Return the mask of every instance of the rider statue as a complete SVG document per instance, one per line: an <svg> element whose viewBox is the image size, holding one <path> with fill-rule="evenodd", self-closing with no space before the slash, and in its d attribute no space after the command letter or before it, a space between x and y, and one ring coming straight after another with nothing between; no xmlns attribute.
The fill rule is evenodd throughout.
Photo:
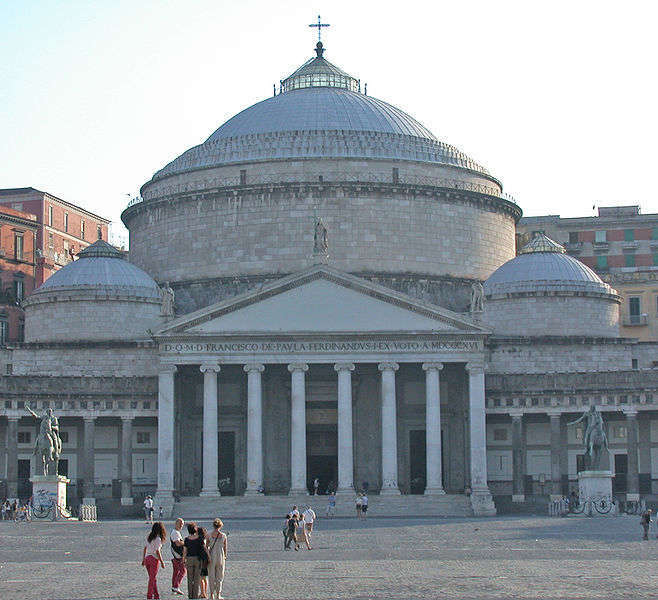
<svg viewBox="0 0 658 600"><path fill-rule="evenodd" d="M567 423L567 425L572 425L584 421L586 422L583 438L583 443L585 452L585 456L589 459L589 468L593 470L600 470L601 452L604 447L608 451L608 442L602 417L593 404L581 417L574 421Z"/></svg>
<svg viewBox="0 0 658 600"><path fill-rule="evenodd" d="M33 453L35 455L41 455L43 467L43 475L48 476L50 464L54 464L54 474L57 475L59 459L61 454L62 444L59 434L59 422L51 407L41 417L32 410L26 402L25 407L29 413L37 419L41 419L39 435L38 435Z"/></svg>

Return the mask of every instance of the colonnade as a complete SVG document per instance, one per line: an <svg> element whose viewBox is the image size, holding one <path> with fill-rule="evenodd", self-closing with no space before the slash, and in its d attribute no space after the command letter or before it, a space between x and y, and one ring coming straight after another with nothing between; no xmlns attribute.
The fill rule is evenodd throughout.
<svg viewBox="0 0 658 600"><path fill-rule="evenodd" d="M400 494L398 483L397 413L395 377L399 366L397 362L382 362L377 365L381 378L381 494ZM309 367L307 362L293 362L287 365L291 380L290 494L307 493L306 416L306 374ZM258 494L263 486L263 419L262 374L267 366L262 363L247 363L242 366L247 375L247 478L246 495ZM204 375L203 398L203 467L202 496L218 496L218 397L221 392L221 365L214 362L201 364L200 369ZM337 375L338 494L354 494L354 470L352 412L352 374L355 368L354 362L337 362L333 365ZM163 365L159 372L158 439L158 497L172 496L174 487L174 377L177 369L175 365ZM442 484L440 375L443 365L438 362L427 362L422 365L426 382L426 494L445 494ZM484 368L469 363L466 367L469 375L469 388L471 483L473 491L487 491L484 383Z"/></svg>

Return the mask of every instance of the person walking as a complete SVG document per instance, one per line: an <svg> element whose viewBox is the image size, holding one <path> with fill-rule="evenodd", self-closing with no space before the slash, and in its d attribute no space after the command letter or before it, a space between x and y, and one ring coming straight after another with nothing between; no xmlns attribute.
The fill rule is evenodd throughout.
<svg viewBox="0 0 658 600"><path fill-rule="evenodd" d="M651 523L651 513L652 513L651 509L648 509L642 513L640 521L641 525L643 529L643 540L649 540L648 536L649 530Z"/></svg>
<svg viewBox="0 0 658 600"><path fill-rule="evenodd" d="M361 504L361 515L364 520L367 518L368 502L368 498L367 494L364 492L362 493Z"/></svg>
<svg viewBox="0 0 658 600"><path fill-rule="evenodd" d="M5 499L2 503L1 511L2 515L2 519L3 521L6 520L8 504L6 500Z"/></svg>
<svg viewBox="0 0 658 600"><path fill-rule="evenodd" d="M200 598L208 598L208 576L209 556L207 546L207 532L205 528L199 526L198 531L198 535L202 542L200 550L200 573L199 584L200 592L199 594Z"/></svg>
<svg viewBox="0 0 658 600"><path fill-rule="evenodd" d="M218 518L213 519L213 530L207 537L207 543L209 558L209 564L208 568L209 578L209 598L213 600L222 600L222 589L225 571L225 564L227 556L228 547L227 542L227 535L222 532L223 522Z"/></svg>
<svg viewBox="0 0 658 600"><path fill-rule="evenodd" d="M185 563L183 559L183 552L184 544L181 532L184 525L183 519L179 518L175 521L174 528L171 533L170 539L172 559L172 586L171 591L176 594L183 595L183 591L179 588L182 580L186 573Z"/></svg>
<svg viewBox="0 0 658 600"><path fill-rule="evenodd" d="M361 519L362 498L362 494L358 492L355 503L356 513L357 519Z"/></svg>
<svg viewBox="0 0 658 600"><path fill-rule="evenodd" d="M306 545L308 550L312 550L306 528L306 527L303 515L296 518L296 538L297 546L299 546L299 542L303 540Z"/></svg>
<svg viewBox="0 0 658 600"><path fill-rule="evenodd" d="M310 541L313 530L314 522L317 517L315 513L309 504L303 514L303 517L305 525L306 533L309 540Z"/></svg>
<svg viewBox="0 0 658 600"><path fill-rule="evenodd" d="M326 516L329 517L334 517L335 515L336 503L336 499L335 495L332 491L329 495L326 510Z"/></svg>
<svg viewBox="0 0 658 600"><path fill-rule="evenodd" d="M313 488L314 492L312 493L317 496L319 492L318 493L320 482L319 480L316 476L313 482Z"/></svg>
<svg viewBox="0 0 658 600"><path fill-rule="evenodd" d="M191 522L187 524L187 529L189 534L184 540L183 557L187 571L188 599L198 599L200 596L201 551L202 541L199 537L196 523Z"/></svg>
<svg viewBox="0 0 658 600"><path fill-rule="evenodd" d="M148 578L147 599L154 599L159 600L160 596L158 591L156 578L159 565L166 567L162 558L161 550L163 543L166 539L166 531L162 522L157 522L152 525L151 531L146 539L146 543L143 549L142 564L146 569L148 574Z"/></svg>
<svg viewBox="0 0 658 600"><path fill-rule="evenodd" d="M282 531L283 535L284 543L284 550L290 550L290 543L291 539L289 538L288 531L288 526L291 515L289 512L285 517Z"/></svg>
<svg viewBox="0 0 658 600"><path fill-rule="evenodd" d="M300 546L298 537L297 536L297 526L299 517L291 513L288 522L288 548L290 547L290 543L294 541L295 545L295 551L298 551Z"/></svg>
<svg viewBox="0 0 658 600"><path fill-rule="evenodd" d="M144 507L146 522L152 524L153 524L153 507L154 505L153 500L150 495L147 495L144 501Z"/></svg>

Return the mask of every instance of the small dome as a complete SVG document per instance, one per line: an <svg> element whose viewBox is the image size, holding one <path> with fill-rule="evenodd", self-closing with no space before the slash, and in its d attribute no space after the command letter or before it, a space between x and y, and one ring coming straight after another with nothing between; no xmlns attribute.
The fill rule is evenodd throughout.
<svg viewBox="0 0 658 600"><path fill-rule="evenodd" d="M160 297L160 291L155 281L144 271L124 259L122 253L103 240L99 240L78 253L78 260L74 261L57 271L33 292L32 296L43 293L76 290L94 290L127 294L133 296L156 299Z"/></svg>
<svg viewBox="0 0 658 600"><path fill-rule="evenodd" d="M586 292L604 294L614 294L615 292L608 284L604 283L596 273L585 264L565 253L564 247L540 233L528 244L521 249L518 256L499 267L486 281L484 285L485 295L490 296L499 294L553 291Z"/></svg>

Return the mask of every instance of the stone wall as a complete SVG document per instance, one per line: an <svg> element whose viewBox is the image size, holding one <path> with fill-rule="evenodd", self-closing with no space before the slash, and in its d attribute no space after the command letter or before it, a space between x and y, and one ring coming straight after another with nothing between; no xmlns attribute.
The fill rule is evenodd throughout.
<svg viewBox="0 0 658 600"><path fill-rule="evenodd" d="M610 371L627 370L632 367L632 350L634 345L631 341L618 338L598 338L569 336L561 337L546 336L542 337L505 338L501 337L491 338L488 345L489 351L487 373L560 373L594 371Z"/></svg>
<svg viewBox="0 0 658 600"><path fill-rule="evenodd" d="M590 297L567 294L561 295L552 293L545 294L488 298L485 303L484 322L500 335L540 336L546 335L619 336L619 304L614 298Z"/></svg>
<svg viewBox="0 0 658 600"><path fill-rule="evenodd" d="M633 358L637 360L637 368L642 369L658 369L658 342L640 342L633 347L633 352L632 354Z"/></svg>

